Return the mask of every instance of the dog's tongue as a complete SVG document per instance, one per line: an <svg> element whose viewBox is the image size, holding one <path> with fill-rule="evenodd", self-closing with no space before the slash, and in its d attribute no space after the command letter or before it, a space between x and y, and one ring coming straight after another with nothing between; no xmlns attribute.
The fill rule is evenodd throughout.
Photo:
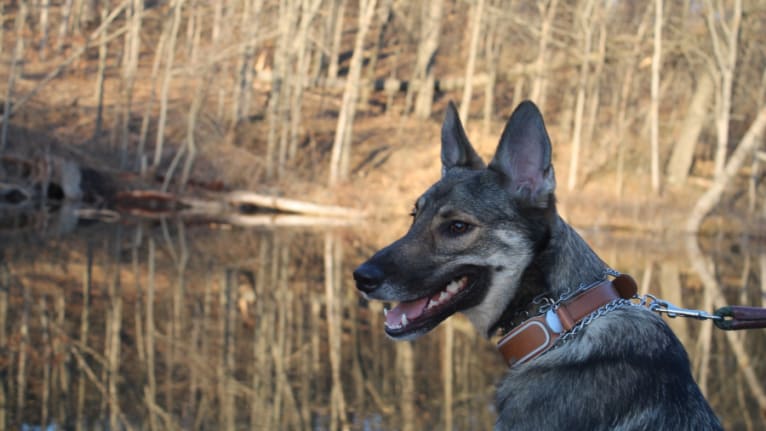
<svg viewBox="0 0 766 431"><path fill-rule="evenodd" d="M387 312L386 319L386 323L390 326L395 326L401 324L402 315L406 315L408 320L414 320L422 314L429 299L429 297L423 298L408 302L403 302Z"/></svg>

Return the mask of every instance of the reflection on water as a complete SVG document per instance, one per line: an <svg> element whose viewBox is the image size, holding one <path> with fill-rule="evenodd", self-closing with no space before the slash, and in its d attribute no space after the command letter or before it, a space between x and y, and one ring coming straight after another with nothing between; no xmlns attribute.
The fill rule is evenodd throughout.
<svg viewBox="0 0 766 431"><path fill-rule="evenodd" d="M383 336L381 304L364 304L351 285L350 270L384 240L362 238L353 231L210 229L173 222L139 226L91 226L88 231L55 240L13 236L0 236L0 428L18 429L25 425L53 424L62 429L103 429L418 430L431 428L462 430L491 429L494 420L493 401L494 386L504 368L491 343L477 336L463 319L454 319L415 343L394 343ZM717 283L712 291L692 268L681 240L663 240L663 249L640 238L619 238L586 232L586 236L615 268L634 275L645 289L684 306L711 309L719 293L732 303L763 305L766 288L766 252L764 244L718 240L703 241L704 265ZM765 419L766 334L764 330L726 335L707 322L672 320L672 325L691 355L696 377L728 429L766 429Z"/></svg>

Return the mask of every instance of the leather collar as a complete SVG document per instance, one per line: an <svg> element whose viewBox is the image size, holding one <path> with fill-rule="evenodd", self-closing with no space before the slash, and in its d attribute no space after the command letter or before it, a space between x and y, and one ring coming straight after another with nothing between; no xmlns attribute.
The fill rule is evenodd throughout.
<svg viewBox="0 0 766 431"><path fill-rule="evenodd" d="M629 275L621 274L613 280L605 280L598 283L569 298L557 302L544 313L525 320L498 341L497 348L500 352L510 367L518 366L535 358L552 348L561 335L569 331L589 315L603 306L621 298L628 299L635 297L637 290L636 282Z"/></svg>

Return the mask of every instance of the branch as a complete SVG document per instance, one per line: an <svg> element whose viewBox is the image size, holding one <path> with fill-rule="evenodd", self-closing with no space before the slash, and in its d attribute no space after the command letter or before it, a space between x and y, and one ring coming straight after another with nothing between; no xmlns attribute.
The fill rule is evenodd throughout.
<svg viewBox="0 0 766 431"><path fill-rule="evenodd" d="M756 147L760 142L759 137L766 127L766 105L760 109L758 114L727 163L724 170L720 176L716 177L713 183L710 187L699 199L692 210L686 226L686 231L695 233L698 232L701 223L703 219L718 203L725 188L741 167L748 155L752 155Z"/></svg>

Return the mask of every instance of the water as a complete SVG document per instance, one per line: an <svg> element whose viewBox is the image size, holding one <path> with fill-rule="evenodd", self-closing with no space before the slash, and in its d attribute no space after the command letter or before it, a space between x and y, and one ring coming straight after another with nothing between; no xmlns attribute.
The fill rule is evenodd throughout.
<svg viewBox="0 0 766 431"><path fill-rule="evenodd" d="M354 266L396 234L372 237L363 229L247 229L169 221L126 225L93 224L61 237L13 227L0 236L0 428L13 429L138 429L356 430L491 429L494 420L493 393L504 367L491 342L480 338L463 318L453 318L432 333L412 343L394 343L383 336L381 304L364 304L353 288L350 273ZM730 430L765 429L763 393L766 389L766 330L743 331L730 339L710 323L675 319L671 323L684 342L708 399ZM584 231L584 236L615 269L632 274L644 289L687 307L709 308L716 293L705 289L687 254L684 238L653 238ZM744 237L702 239L703 265L711 270L727 302L763 306L766 293L766 243Z"/></svg>

